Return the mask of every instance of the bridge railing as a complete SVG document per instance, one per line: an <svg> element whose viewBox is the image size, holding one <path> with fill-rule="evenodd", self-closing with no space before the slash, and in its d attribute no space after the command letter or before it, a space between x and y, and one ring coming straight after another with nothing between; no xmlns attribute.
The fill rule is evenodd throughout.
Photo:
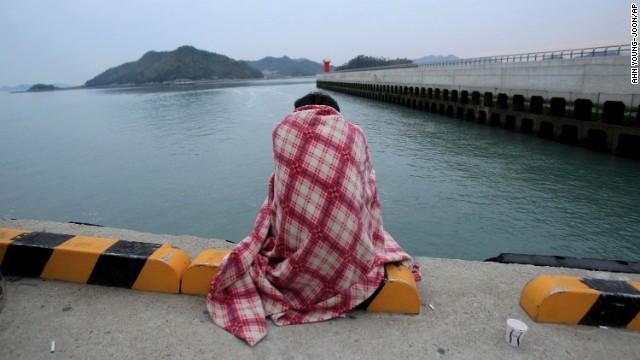
<svg viewBox="0 0 640 360"><path fill-rule="evenodd" d="M424 63L417 65L420 67L431 67L456 66L478 64L494 64L523 62L540 61L560 59L570 59L590 57L630 55L630 43L623 45L616 45L610 46L575 49L560 50L517 54L463 59Z"/></svg>

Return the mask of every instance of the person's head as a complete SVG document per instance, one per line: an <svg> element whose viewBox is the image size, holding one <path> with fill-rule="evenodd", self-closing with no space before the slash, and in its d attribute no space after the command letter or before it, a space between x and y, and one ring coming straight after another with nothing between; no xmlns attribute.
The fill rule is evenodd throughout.
<svg viewBox="0 0 640 360"><path fill-rule="evenodd" d="M325 93L321 92L311 92L303 97L296 100L293 107L297 108L308 105L325 105L329 106L333 108L339 112L340 110L338 103L332 97Z"/></svg>

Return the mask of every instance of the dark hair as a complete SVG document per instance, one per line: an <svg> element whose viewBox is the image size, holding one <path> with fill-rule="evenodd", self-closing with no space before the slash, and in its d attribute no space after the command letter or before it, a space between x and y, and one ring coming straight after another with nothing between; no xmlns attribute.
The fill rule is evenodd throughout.
<svg viewBox="0 0 640 360"><path fill-rule="evenodd" d="M333 108L339 113L340 109L337 102L332 97L325 93L321 92L311 92L303 97L296 100L293 107L297 108L308 105L325 105L329 106Z"/></svg>

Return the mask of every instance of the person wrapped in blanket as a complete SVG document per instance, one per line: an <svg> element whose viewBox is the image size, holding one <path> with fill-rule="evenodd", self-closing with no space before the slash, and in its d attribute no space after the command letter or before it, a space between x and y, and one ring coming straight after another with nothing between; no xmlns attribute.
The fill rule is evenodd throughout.
<svg viewBox="0 0 640 360"><path fill-rule="evenodd" d="M337 102L325 93L313 92L295 101L295 110L276 126L272 135L274 159L274 171L268 184L268 195L260 209L252 232L232 250L222 263L219 271L212 281L206 303L213 322L253 346L266 336L266 316L277 325L299 324L327 320L345 314L369 298L382 283L385 263L399 263L412 269L415 279L420 280L419 268L383 227L380 204L377 195L375 177L365 136L362 130L342 117Z"/></svg>

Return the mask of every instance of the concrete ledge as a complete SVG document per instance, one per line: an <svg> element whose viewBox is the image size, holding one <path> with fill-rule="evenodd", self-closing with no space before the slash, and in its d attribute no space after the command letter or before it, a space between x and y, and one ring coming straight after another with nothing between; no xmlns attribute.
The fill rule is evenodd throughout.
<svg viewBox="0 0 640 360"><path fill-rule="evenodd" d="M2 228L0 232L0 269L4 275L15 275L119 287L148 291L179 293L182 274L190 262L188 254L183 250L164 245L140 242L40 232L33 232Z"/></svg>
<svg viewBox="0 0 640 360"><path fill-rule="evenodd" d="M129 290L124 288L89 286L78 283L9 276L5 280L4 307L0 314L0 359L50 360L54 358L75 359L97 358L112 359L160 358L209 359L215 354L231 354L238 359L310 359L335 359L359 357L369 359L489 359L502 360L525 359L636 359L640 351L640 332L619 328L533 322L519 303L522 290L528 281L544 274L599 278L640 282L640 275L602 272L565 268L549 268L526 265L493 263L421 257L413 257L421 265L423 280L417 283L422 304L419 316L355 310L343 317L308 325L294 326L277 326L267 321L268 337L253 349L213 324L202 297ZM190 236L146 233L131 230L45 221L0 219L0 227L167 244L172 244L194 255L210 248L229 249L234 245L223 240ZM505 343L505 321L509 318L524 319L530 328L522 345L516 349ZM56 352L52 355L49 350L52 339L56 344Z"/></svg>
<svg viewBox="0 0 640 360"><path fill-rule="evenodd" d="M524 286L519 303L534 321L586 325L619 327L636 330L640 330L640 282L559 276L541 275Z"/></svg>

